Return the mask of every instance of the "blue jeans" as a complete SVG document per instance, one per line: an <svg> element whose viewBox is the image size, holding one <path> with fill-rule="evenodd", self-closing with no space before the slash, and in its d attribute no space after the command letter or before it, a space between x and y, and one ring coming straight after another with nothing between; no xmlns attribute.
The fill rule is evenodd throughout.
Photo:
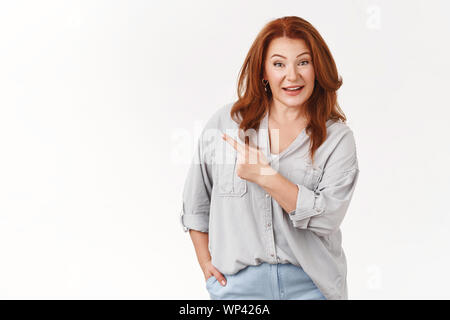
<svg viewBox="0 0 450 320"><path fill-rule="evenodd" d="M227 300L229 299L240 300L327 300L302 268L291 264L273 264L263 263L256 266L249 266L232 275L224 275L226 279L226 287L222 286L213 275L206 280L206 287L212 300Z"/></svg>

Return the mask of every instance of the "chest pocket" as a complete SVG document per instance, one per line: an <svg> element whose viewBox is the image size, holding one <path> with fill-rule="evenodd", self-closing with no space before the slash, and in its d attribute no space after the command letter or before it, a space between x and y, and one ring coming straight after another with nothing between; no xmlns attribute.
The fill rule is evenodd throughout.
<svg viewBox="0 0 450 320"><path fill-rule="evenodd" d="M229 196L240 197L244 195L247 191L247 181L241 178L236 174L237 164L237 156L235 153L232 163L228 163L222 164L218 167L218 180L216 184L216 196Z"/></svg>
<svg viewBox="0 0 450 320"><path fill-rule="evenodd" d="M292 182L301 185L305 186L309 189L315 191L319 184L320 180L322 176L322 171L320 168L314 167L307 163L300 160L297 164L292 167L289 172L287 178Z"/></svg>

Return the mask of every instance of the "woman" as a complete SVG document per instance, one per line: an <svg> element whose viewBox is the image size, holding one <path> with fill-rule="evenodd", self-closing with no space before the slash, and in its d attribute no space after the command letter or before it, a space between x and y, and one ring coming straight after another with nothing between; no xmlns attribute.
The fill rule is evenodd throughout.
<svg viewBox="0 0 450 320"><path fill-rule="evenodd" d="M342 84L337 72L335 63L325 42L313 26L301 18L293 16L277 19L267 24L256 38L244 62L238 84L238 100L219 109L206 124L198 141L197 149L184 186L181 219L184 230L189 232L206 281L206 287L212 299L348 299L346 279L346 258L342 248L340 225L349 206L359 173L354 135L345 123L346 119L338 105L336 92Z"/></svg>

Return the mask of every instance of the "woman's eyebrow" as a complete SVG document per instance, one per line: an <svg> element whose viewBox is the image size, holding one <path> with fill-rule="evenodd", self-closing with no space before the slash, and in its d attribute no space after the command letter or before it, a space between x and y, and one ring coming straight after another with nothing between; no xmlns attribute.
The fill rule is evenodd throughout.
<svg viewBox="0 0 450 320"><path fill-rule="evenodd" d="M287 58L279 54L274 54L270 57L272 58L276 56L278 56L285 59ZM304 52L300 54L295 58L297 58L302 55L307 54L311 54L308 52Z"/></svg>

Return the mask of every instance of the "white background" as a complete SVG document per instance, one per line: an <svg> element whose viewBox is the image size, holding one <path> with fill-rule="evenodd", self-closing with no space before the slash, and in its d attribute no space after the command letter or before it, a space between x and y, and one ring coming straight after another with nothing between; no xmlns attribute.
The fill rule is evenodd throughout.
<svg viewBox="0 0 450 320"><path fill-rule="evenodd" d="M319 31L331 49L344 83L338 94L339 102L355 135L361 176L342 228L344 249L347 256L349 299L448 299L450 261L449 202L450 175L448 78L450 63L448 1L261 1L56 1L1 1L0 11L0 299L209 299L189 234L184 233L179 218L182 190L196 137L207 120L221 106L235 100L238 72L257 33L269 20L288 15L297 15L310 21Z"/></svg>

